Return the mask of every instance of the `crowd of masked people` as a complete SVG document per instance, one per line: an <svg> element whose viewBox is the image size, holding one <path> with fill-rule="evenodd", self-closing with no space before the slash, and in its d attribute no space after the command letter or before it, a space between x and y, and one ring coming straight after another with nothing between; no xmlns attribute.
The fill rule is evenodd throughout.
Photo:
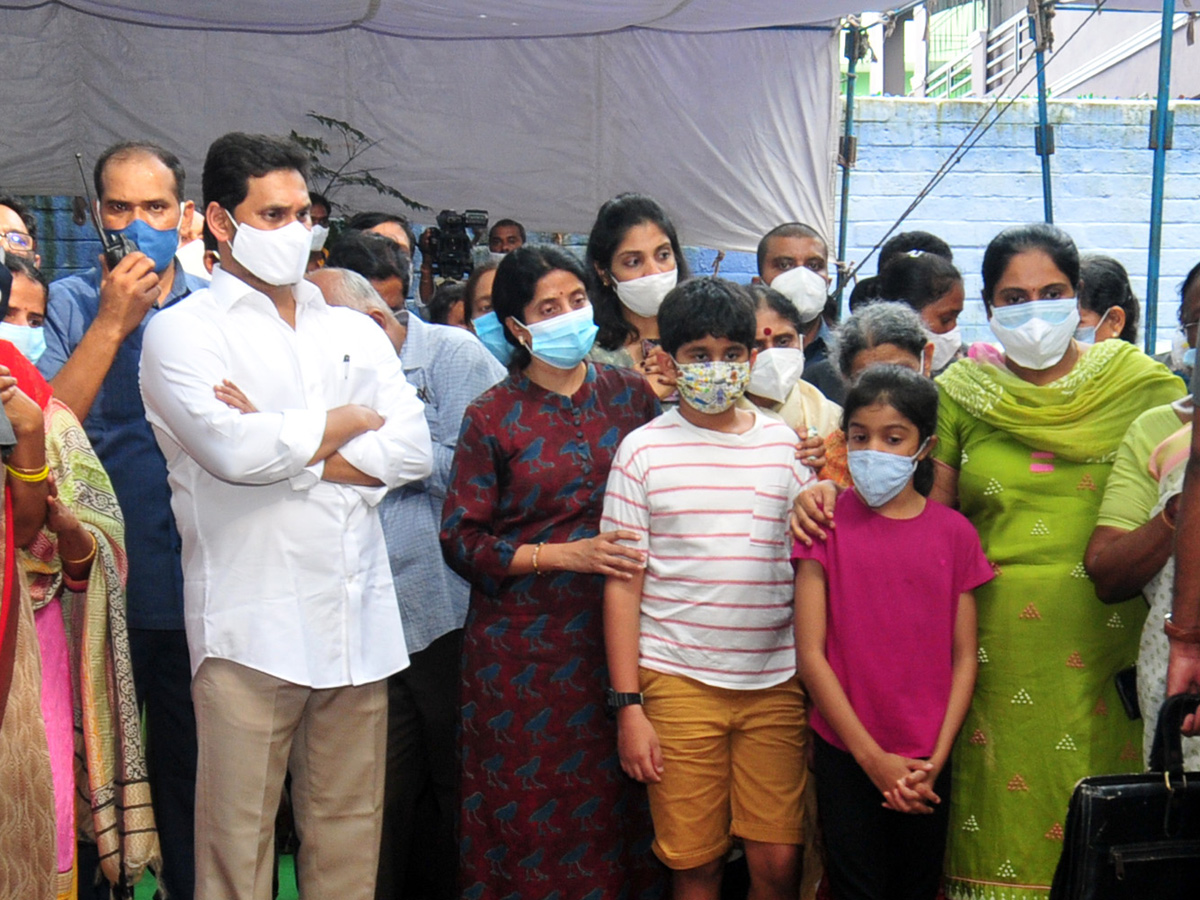
<svg viewBox="0 0 1200 900"><path fill-rule="evenodd" d="M49 285L41 272L36 220L16 197L0 197L0 396L7 418L0 668L0 897L127 897L148 868L170 900L266 900L276 894L278 853L294 844L300 896L365 900L715 898L743 871L752 898L1043 898L1062 850L1067 798L1081 776L1141 770L1166 688L1200 690L1200 610L1172 613L1172 545L1191 440L1192 403L1185 384L1200 321L1200 264L1182 281L1177 345L1165 363L1138 350L1139 305L1119 261L1081 252L1063 230L1040 224L1003 229L983 252L981 298L967 298L948 243L924 231L900 234L882 247L877 276L857 282L845 318L831 301L829 244L809 225L764 223L753 285L690 273L671 215L650 196L623 193L600 206L582 258L501 219L466 283L441 282L405 216L361 211L330 238L331 202L309 190L307 155L285 139L231 132L209 147L195 205L176 155L148 142L119 143L100 155L93 174L100 225L137 248ZM995 340L967 345L956 322L965 304L982 302ZM1189 768L1200 766L1200 738L1186 739ZM295 829L276 835L282 805Z"/></svg>

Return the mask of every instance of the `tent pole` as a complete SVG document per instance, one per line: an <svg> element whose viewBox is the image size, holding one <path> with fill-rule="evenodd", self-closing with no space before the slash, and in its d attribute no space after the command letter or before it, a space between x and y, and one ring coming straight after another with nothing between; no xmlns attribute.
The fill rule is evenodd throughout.
<svg viewBox="0 0 1200 900"><path fill-rule="evenodd" d="M837 258L839 264L838 269L836 297L837 308L840 313L844 288L848 280L845 262L848 229L849 190L851 170L856 160L856 138L854 134L854 106L857 72L857 63L861 54L865 30L853 21L847 29L845 44L845 55L848 60L844 133L839 145L839 164L842 169L839 230Z"/></svg>
<svg viewBox="0 0 1200 900"><path fill-rule="evenodd" d="M1053 129L1048 122L1047 93L1045 71L1044 49L1049 35L1049 27L1039 27L1046 22L1031 14L1029 18L1029 28L1035 44L1035 54L1037 78L1038 110L1038 125L1035 131L1035 147L1041 161L1044 213L1044 221L1048 224L1053 224L1053 206L1050 156L1055 152Z"/></svg>
<svg viewBox="0 0 1200 900"><path fill-rule="evenodd" d="M1171 139L1173 113L1169 110L1170 74L1173 43L1175 6L1174 0L1164 0L1160 44L1159 71L1156 108L1152 121L1150 146L1154 153L1152 183L1146 296L1145 301L1145 348L1147 353L1154 354L1156 345L1158 292L1160 275L1160 260L1166 155Z"/></svg>

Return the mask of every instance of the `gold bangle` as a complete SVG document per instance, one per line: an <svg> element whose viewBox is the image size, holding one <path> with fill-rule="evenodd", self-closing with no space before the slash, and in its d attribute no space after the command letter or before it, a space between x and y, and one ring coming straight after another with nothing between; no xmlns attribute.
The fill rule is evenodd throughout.
<svg viewBox="0 0 1200 900"><path fill-rule="evenodd" d="M1176 531L1176 525L1166 516L1166 507L1164 507L1159 514L1166 526L1172 531Z"/></svg>
<svg viewBox="0 0 1200 900"><path fill-rule="evenodd" d="M71 560L63 557L62 562L66 565L80 565L91 562L95 558L98 548L98 543L97 539L93 533L89 532L88 533L92 540L91 550L83 558L76 560Z"/></svg>
<svg viewBox="0 0 1200 900"><path fill-rule="evenodd" d="M540 550L544 545L544 543L540 543L535 546L532 555L532 565L535 576L540 576L543 574L540 569L538 562Z"/></svg>
<svg viewBox="0 0 1200 900"><path fill-rule="evenodd" d="M39 483L47 480L50 472L48 464L44 464L40 469L24 469L6 464L5 467L13 477L23 482L30 483Z"/></svg>

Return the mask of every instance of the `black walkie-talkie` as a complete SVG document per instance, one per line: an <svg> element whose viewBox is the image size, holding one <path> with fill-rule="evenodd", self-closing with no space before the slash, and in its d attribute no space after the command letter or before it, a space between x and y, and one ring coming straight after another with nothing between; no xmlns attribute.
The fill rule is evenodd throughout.
<svg viewBox="0 0 1200 900"><path fill-rule="evenodd" d="M95 205L90 194L86 177L82 163L82 154L77 152L75 156L85 191L85 196L94 226L101 242L106 263L110 272L126 255L139 250L136 244L124 235L109 233L102 228Z"/></svg>

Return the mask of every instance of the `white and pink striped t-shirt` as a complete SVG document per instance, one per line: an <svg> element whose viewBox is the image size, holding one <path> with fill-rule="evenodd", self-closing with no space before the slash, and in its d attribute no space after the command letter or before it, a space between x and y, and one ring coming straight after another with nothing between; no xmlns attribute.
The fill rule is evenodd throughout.
<svg viewBox="0 0 1200 900"><path fill-rule="evenodd" d="M730 434L696 427L674 409L629 434L621 444L608 479L601 530L627 529L640 535L637 547L649 550L641 603L640 665L655 671L683 675L716 687L754 690L780 684L795 674L795 646L793 630L793 571L790 563L787 519L793 497L815 477L795 457L796 434L786 425L755 411L755 423L746 433Z"/></svg>

